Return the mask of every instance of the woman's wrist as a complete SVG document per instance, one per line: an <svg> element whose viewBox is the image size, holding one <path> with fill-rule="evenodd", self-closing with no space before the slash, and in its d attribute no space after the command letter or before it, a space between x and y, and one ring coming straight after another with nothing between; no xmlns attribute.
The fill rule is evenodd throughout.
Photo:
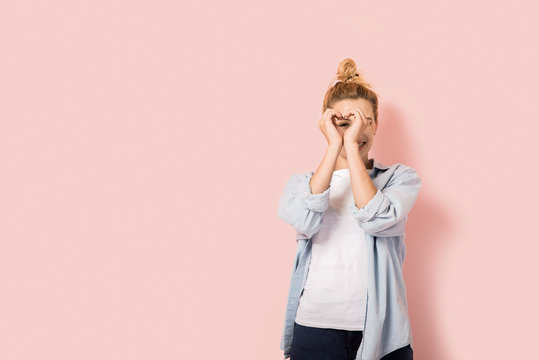
<svg viewBox="0 0 539 360"><path fill-rule="evenodd" d="M357 142L353 141L345 141L344 144L345 151L348 155L349 152L351 152L355 153L357 151L359 154L359 146Z"/></svg>
<svg viewBox="0 0 539 360"><path fill-rule="evenodd" d="M328 151L331 151L339 153L341 150L343 145L341 144L329 144L328 147Z"/></svg>

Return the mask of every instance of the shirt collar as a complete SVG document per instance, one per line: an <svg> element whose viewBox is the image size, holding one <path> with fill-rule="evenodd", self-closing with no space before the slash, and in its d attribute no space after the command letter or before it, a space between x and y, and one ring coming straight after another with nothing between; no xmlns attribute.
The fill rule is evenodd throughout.
<svg viewBox="0 0 539 360"><path fill-rule="evenodd" d="M376 158L373 158L373 168L384 169L389 169L390 167L391 166L387 166L383 164L376 160Z"/></svg>
<svg viewBox="0 0 539 360"><path fill-rule="evenodd" d="M373 160L373 167L372 169L368 169L366 170L370 173L373 173L375 168L376 169L385 170L390 168L390 166L388 166L378 161L374 158L370 158ZM334 171L335 172L337 171L348 170L348 168L344 168L346 169L342 169ZM314 171L311 172L314 173Z"/></svg>

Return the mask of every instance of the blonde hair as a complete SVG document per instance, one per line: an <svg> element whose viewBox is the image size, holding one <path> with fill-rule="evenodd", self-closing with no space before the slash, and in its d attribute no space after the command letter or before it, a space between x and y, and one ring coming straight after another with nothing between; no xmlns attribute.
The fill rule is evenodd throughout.
<svg viewBox="0 0 539 360"><path fill-rule="evenodd" d="M374 121L377 122L378 114L378 96L371 86L357 69L355 61L350 58L346 58L339 63L337 72L335 77L332 81L326 92L323 103L322 113L324 113L328 107L331 107L338 101L346 99L353 99L362 98L370 102L372 106L374 115Z"/></svg>

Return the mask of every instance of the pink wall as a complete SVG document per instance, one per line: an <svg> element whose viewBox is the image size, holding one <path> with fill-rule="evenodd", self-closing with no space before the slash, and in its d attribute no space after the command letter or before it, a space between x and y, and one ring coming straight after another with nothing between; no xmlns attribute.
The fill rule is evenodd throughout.
<svg viewBox="0 0 539 360"><path fill-rule="evenodd" d="M0 152L2 171L0 178L0 358L4 360L60 359L282 359L279 345L295 244L293 230L277 218L278 199L291 172L315 169L323 156L325 143L316 126L324 93L341 59L352 56L380 94L380 125L372 155L385 164L401 162L416 168L424 184L407 224L405 269L416 359L530 359L536 345L539 295L537 289L539 236L530 230L536 221L538 132L537 6L535 2L450 1L292 2L216 1L208 2L144 1L13 1L0 4Z"/></svg>

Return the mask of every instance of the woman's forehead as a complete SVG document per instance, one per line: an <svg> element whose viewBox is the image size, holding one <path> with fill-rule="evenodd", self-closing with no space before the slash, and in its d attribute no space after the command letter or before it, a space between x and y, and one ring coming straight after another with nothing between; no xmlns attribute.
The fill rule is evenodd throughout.
<svg viewBox="0 0 539 360"><path fill-rule="evenodd" d="M342 113L346 113L356 108L360 108L365 115L372 115L372 107L370 103L364 99L360 98L358 99L347 99L341 100L335 103L333 107L335 109Z"/></svg>

